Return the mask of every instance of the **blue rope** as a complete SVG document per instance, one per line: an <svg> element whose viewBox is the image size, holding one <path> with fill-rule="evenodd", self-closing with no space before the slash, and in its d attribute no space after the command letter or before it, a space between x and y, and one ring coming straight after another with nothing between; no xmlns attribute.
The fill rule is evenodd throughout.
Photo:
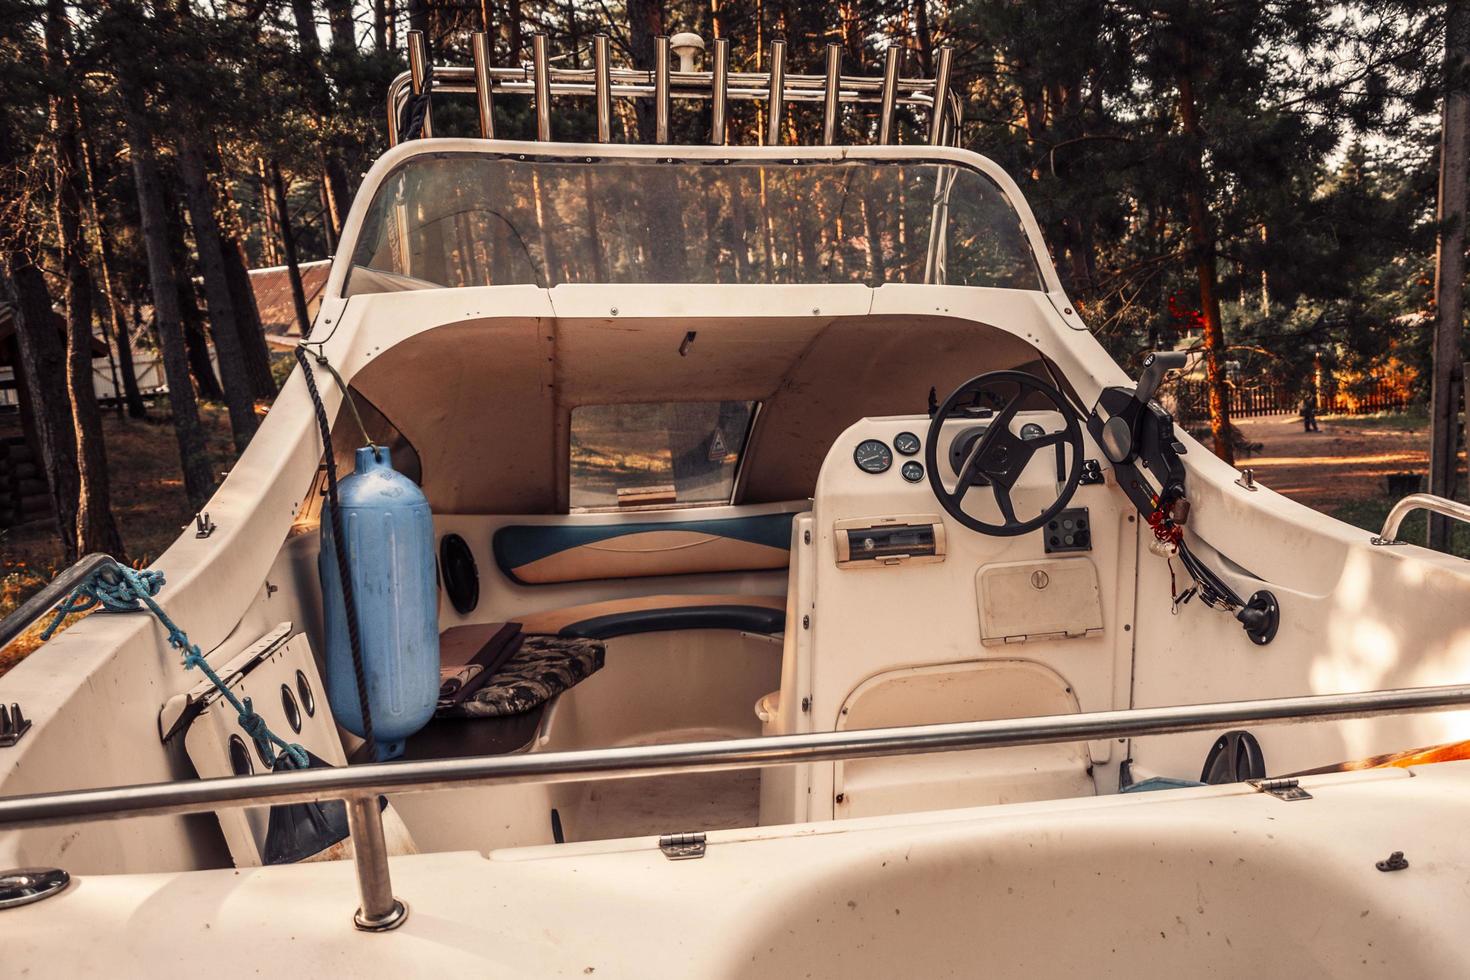
<svg viewBox="0 0 1470 980"><path fill-rule="evenodd" d="M185 669L199 668L237 712L240 726L252 738L261 757L276 759L275 747L280 747L301 770L309 767L307 753L299 744L286 742L271 731L264 719L254 711L250 697L239 699L210 666L199 649L153 599L165 584L163 572L151 569L137 570L118 565L100 569L81 584L56 609L56 617L40 636L43 641L49 639L68 616L98 607L104 612L130 612L146 608L153 613L168 632L168 643L182 652ZM111 581L103 577L103 573L115 573L117 578Z"/></svg>

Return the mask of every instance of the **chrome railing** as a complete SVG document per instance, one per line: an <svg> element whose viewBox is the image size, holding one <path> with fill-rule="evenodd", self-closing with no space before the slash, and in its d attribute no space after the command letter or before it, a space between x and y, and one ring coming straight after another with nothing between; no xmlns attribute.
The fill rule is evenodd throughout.
<svg viewBox="0 0 1470 980"><path fill-rule="evenodd" d="M1416 493L1406 496L1393 505L1385 520L1380 535L1372 539L1372 543L1382 545L1401 544L1398 535L1402 522L1410 513L1421 509L1464 522L1470 522L1470 505L1425 493Z"/></svg>
<svg viewBox="0 0 1470 980"><path fill-rule="evenodd" d="M594 36L592 68L564 68L551 65L544 35L532 36L532 63L514 67L491 67L489 40L481 33L471 34L472 66L431 66L422 32L408 32L409 69L390 83L386 106L389 145L398 144L403 111L410 99L428 93L430 102L423 126L423 136L433 136L432 99L437 94L475 95L481 137L495 139L493 105L499 94L531 98L539 141L553 140L551 101L558 96L591 97L595 100L598 142L610 142L613 98L653 100L657 143L668 143L671 100L708 101L711 107L710 143L723 146L728 134L727 109L730 100L765 102L767 109L762 134L768 146L782 143L782 119L787 103L822 103L824 143L835 143L841 104L872 104L878 106L878 143L893 143L896 106L912 106L928 114L926 141L932 145L958 145L963 105L950 83L953 49L941 46L935 53L935 78L902 77L902 49L894 45L887 50L882 78L841 74L842 46L828 44L823 75L799 75L786 72L785 41L772 40L766 72L730 72L728 39L716 39L709 70L693 70L695 52L703 52L705 43L694 35L655 38L655 67L651 70L610 67L606 35ZM681 64L672 68L671 49Z"/></svg>
<svg viewBox="0 0 1470 980"><path fill-rule="evenodd" d="M354 921L365 931L389 930L403 921L408 908L393 895L381 819L376 802L379 794L530 782L568 782L690 772L706 772L829 761L1208 731L1243 725L1336 720L1470 707L1470 685L1449 686L1126 710L948 724L548 753L378 764L0 798L0 831L135 817L206 812L220 808L340 800L347 802L361 902Z"/></svg>
<svg viewBox="0 0 1470 980"><path fill-rule="evenodd" d="M51 611L78 586L101 569L104 576L111 570L119 567L117 561L107 554L94 553L85 556L56 576L49 583L19 606L16 610L0 621L0 650L22 634L43 615Z"/></svg>

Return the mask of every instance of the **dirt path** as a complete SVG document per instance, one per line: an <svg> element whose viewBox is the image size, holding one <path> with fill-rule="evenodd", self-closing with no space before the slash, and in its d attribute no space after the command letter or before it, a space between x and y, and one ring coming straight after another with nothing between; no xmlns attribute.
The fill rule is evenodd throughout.
<svg viewBox="0 0 1470 980"><path fill-rule="evenodd" d="M1263 444L1261 449L1236 465L1253 467L1258 481L1313 508L1329 511L1346 501L1386 497L1385 478L1388 473L1413 472L1428 474L1427 430L1422 423L1401 415L1378 418L1328 417L1320 420L1320 432L1305 433L1299 416L1276 416L1238 420L1237 425L1249 441Z"/></svg>

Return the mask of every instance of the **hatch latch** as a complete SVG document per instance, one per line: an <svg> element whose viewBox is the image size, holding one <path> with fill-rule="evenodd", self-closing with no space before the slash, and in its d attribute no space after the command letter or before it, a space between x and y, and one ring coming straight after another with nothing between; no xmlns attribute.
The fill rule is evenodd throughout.
<svg viewBox="0 0 1470 980"><path fill-rule="evenodd" d="M706 836L704 832L686 833L662 835L659 839L659 848L669 860L684 860L702 858L706 850Z"/></svg>
<svg viewBox="0 0 1470 980"><path fill-rule="evenodd" d="M1299 786L1299 781L1295 778L1286 777L1251 780L1247 781L1259 791L1284 801L1294 801L1312 799L1311 794Z"/></svg>

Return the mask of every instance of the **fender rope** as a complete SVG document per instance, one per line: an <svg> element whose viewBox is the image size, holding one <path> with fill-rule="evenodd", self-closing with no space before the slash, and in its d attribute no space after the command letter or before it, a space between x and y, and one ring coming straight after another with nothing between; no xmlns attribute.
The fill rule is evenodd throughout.
<svg viewBox="0 0 1470 980"><path fill-rule="evenodd" d="M276 746L300 769L310 765L306 752L299 744L287 742L272 732L263 718L253 711L251 698L239 699L211 667L197 645L191 643L186 633L168 616L154 599L165 583L163 572L151 569L138 570L119 565L101 568L81 584L56 609L54 619L41 635L42 640L48 640L67 617L98 607L104 612L130 612L148 609L167 630L169 645L182 652L185 669L199 669L237 712L240 726L253 740L260 755L271 760L273 770L277 760ZM115 581L104 578L104 574L116 574Z"/></svg>
<svg viewBox="0 0 1470 980"><path fill-rule="evenodd" d="M365 671L355 596L348 564L344 529L338 502L338 484L335 455L327 413L315 380L304 340L295 350L313 406L324 448L323 455L327 478L328 518L331 522L335 561L343 592L344 610L355 683L363 721L363 738L372 751L377 751ZM343 398L352 406L351 393L343 386ZM326 363L325 357L317 353L318 362ZM375 456L379 449L374 444Z"/></svg>

